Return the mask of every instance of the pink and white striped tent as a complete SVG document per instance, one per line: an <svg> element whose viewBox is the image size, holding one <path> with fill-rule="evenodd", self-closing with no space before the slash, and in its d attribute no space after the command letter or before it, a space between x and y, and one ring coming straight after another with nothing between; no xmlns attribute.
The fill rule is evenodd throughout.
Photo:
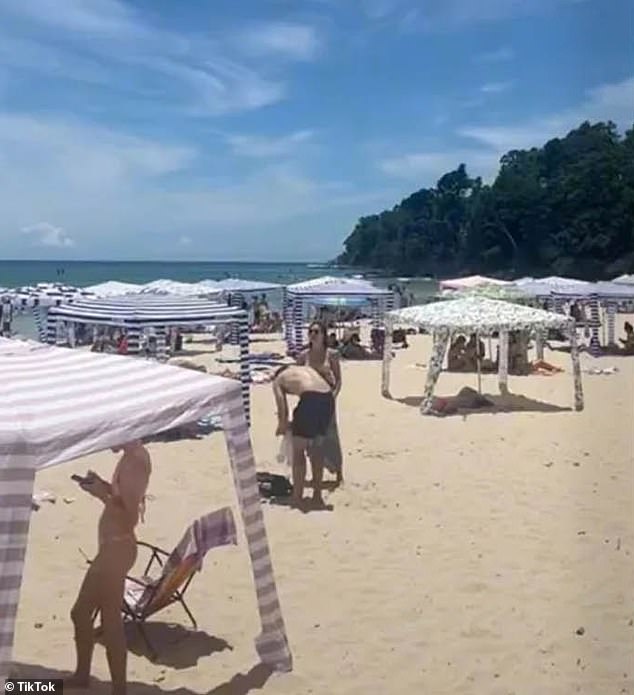
<svg viewBox="0 0 634 695"><path fill-rule="evenodd" d="M37 470L195 421L213 412L221 416L251 562L262 629L255 642L260 659L278 670L292 670L292 661L278 598L258 491L254 460L246 422L239 383L189 370L120 356L69 350L41 344L0 338L0 382L2 386L0 405L0 687L8 675L28 533L34 480Z"/></svg>

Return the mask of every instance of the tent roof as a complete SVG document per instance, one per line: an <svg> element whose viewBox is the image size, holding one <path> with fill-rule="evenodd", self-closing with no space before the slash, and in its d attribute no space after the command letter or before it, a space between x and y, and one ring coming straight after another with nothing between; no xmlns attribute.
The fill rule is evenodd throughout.
<svg viewBox="0 0 634 695"><path fill-rule="evenodd" d="M340 277L326 276L298 283L288 286L287 289L290 293L306 295L322 295L339 296L346 295L369 296L381 296L390 294L390 290L379 288L366 280Z"/></svg>
<svg viewBox="0 0 634 695"><path fill-rule="evenodd" d="M628 284L612 282L600 282L594 283L579 281L570 282L559 284L551 278L549 282L542 281L528 282L519 285L519 289L527 295L535 297L560 297L568 299L582 299L596 295L598 299L623 299L634 298L634 288Z"/></svg>
<svg viewBox="0 0 634 695"><path fill-rule="evenodd" d="M187 297L139 294L141 295L128 295L106 299L80 300L49 309L49 317L70 321L74 320L87 323L111 323L117 325L132 323L161 326L168 325L182 325L186 323L216 323L236 321L246 318L246 312L236 307L231 307L224 303L203 299Z"/></svg>
<svg viewBox="0 0 634 695"><path fill-rule="evenodd" d="M509 284L508 282L479 275L474 275L465 277L445 280L440 282L440 289L461 289L477 287L483 285L504 285Z"/></svg>
<svg viewBox="0 0 634 695"><path fill-rule="evenodd" d="M238 278L228 278L218 281L216 284L219 289L231 292L252 292L272 290L281 288L281 285L273 282L255 281Z"/></svg>
<svg viewBox="0 0 634 695"><path fill-rule="evenodd" d="M189 296L198 296L211 293L220 294L221 289L214 284L210 284L210 281L205 281L205 284L197 283L187 283L175 281L167 279L159 279L142 286L140 291L144 293L164 295Z"/></svg>
<svg viewBox="0 0 634 695"><path fill-rule="evenodd" d="M128 357L56 348L38 343L0 338L0 381L3 385L3 397L0 403L0 458L18 454L33 455L36 467L49 466L196 420L209 413L222 411L227 402L236 403L230 407L242 408L240 384L235 381L150 361L136 360Z"/></svg>
<svg viewBox="0 0 634 695"><path fill-rule="evenodd" d="M13 304L18 304L30 306L52 306L63 301L72 299L78 297L92 297L91 292L85 288L81 288L55 283L38 283L37 285L25 286L8 290L5 296L9 298Z"/></svg>
<svg viewBox="0 0 634 695"><path fill-rule="evenodd" d="M573 323L572 319L563 315L526 307L508 302L477 297L469 297L461 299L442 301L420 306L415 306L389 312L388 316L393 322L418 326L429 330L446 329L471 333L475 332L484 335L501 330L517 330L539 328L569 328Z"/></svg>
<svg viewBox="0 0 634 695"><path fill-rule="evenodd" d="M630 284L634 284L634 275L632 274L623 274L613 279L612 282L617 283Z"/></svg>
<svg viewBox="0 0 634 695"><path fill-rule="evenodd" d="M112 280L93 285L84 289L98 297L108 297L124 295L128 294L139 293L143 287L143 285Z"/></svg>
<svg viewBox="0 0 634 695"><path fill-rule="evenodd" d="M576 298L583 298L595 295L600 299L634 299L634 287L625 283L603 282L599 282L576 286L569 286L564 288L560 288L552 293L556 296L566 297L571 299Z"/></svg>

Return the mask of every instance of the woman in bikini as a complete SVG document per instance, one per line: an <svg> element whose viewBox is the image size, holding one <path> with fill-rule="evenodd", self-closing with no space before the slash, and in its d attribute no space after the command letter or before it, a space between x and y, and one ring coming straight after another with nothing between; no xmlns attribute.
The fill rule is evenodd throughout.
<svg viewBox="0 0 634 695"><path fill-rule="evenodd" d="M150 457L142 442L137 440L113 449L114 453L123 452L109 484L91 470L80 483L80 487L103 503L104 507L98 525L98 553L88 570L81 586L78 597L71 611L71 617L74 625L77 656L77 666L74 676L64 683L67 688L75 687L86 688L89 684L94 638L93 618L97 610L101 613L104 640L111 677L113 695L125 695L127 650L121 612L124 590L125 577L134 564L137 554L135 528L144 511L144 501L151 471Z"/></svg>
<svg viewBox="0 0 634 695"><path fill-rule="evenodd" d="M342 383L341 369L338 352L328 347L328 334L326 324L314 320L309 326L308 333L309 340L308 348L300 353L297 358L297 363L301 365L310 366L321 375L331 388L335 401L341 389ZM335 448L339 448L339 452L335 453L334 458L338 459L337 463L336 478L337 484L341 484L343 479L340 448L335 410L332 416L332 435L334 440L333 444Z"/></svg>

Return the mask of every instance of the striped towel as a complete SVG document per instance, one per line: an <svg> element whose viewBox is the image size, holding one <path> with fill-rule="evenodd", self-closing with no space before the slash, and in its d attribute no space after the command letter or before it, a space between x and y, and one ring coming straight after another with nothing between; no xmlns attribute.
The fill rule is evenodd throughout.
<svg viewBox="0 0 634 695"><path fill-rule="evenodd" d="M163 569L164 577L188 557L196 556L196 570L200 571L206 553L213 548L230 544L237 545L237 536L235 523L232 511L229 507L225 507L199 518L188 528L183 537L166 562Z"/></svg>

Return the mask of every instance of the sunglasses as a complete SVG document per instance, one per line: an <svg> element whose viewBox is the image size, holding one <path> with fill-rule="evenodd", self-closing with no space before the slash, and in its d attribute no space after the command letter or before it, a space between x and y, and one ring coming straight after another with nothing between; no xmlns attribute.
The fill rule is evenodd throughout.
<svg viewBox="0 0 634 695"><path fill-rule="evenodd" d="M308 330L309 334L310 335L317 335L321 333L320 329L314 328Z"/></svg>

